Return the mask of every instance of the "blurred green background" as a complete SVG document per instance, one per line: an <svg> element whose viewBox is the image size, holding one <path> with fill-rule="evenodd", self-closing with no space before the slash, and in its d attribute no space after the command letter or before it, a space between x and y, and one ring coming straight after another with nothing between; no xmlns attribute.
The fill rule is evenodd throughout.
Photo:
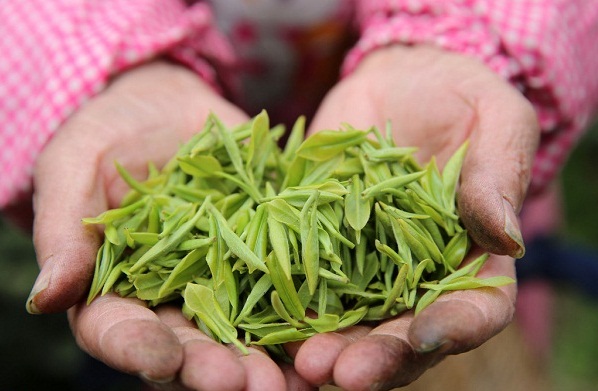
<svg viewBox="0 0 598 391"><path fill-rule="evenodd" d="M136 380L125 376L118 376L86 356L75 346L64 314L36 316L29 315L25 310L25 302L38 271L30 237L13 228L6 221L0 220L0 391L43 389L47 390L80 391L140 390L140 385ZM557 282L558 294L554 322L554 345L550 371L555 390L578 391L596 390L598 381L598 301L568 283ZM558 240L574 247L580 246L598 252L598 127L594 127L584 138L572 155L562 175L564 194L566 223L559 235Z"/></svg>

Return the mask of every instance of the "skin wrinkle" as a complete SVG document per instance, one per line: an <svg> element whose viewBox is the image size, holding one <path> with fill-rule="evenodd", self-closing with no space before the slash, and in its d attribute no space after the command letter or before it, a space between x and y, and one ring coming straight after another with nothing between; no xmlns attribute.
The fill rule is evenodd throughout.
<svg viewBox="0 0 598 391"><path fill-rule="evenodd" d="M452 102L458 101L464 104L455 110L454 119L441 125L444 129L437 133L447 137L435 137L434 141L435 145L433 151L455 151L465 140L471 136L479 121L477 114L477 104L475 95L468 99L467 92L467 84L464 80L461 85L457 85L446 90L446 95L456 98ZM374 84L374 90L373 94L377 99L381 107L388 103L386 97L387 93L385 90L387 87L386 83ZM432 153L428 152L422 147L418 155L420 161L427 161ZM453 128L458 129L464 134L460 140L456 140L452 138L454 132L449 131ZM441 168L450 155L447 153L437 156ZM436 70L435 66L430 66L430 61L425 61L421 64L415 64L414 68L418 65L431 69ZM423 74L417 74L415 80L410 80L410 85L415 86L419 84L417 78L425 76ZM396 108L387 106L385 112L391 112ZM388 65L389 72L393 70L393 65ZM435 53L428 53L428 57L434 57ZM425 83L428 82L428 75L426 75L426 79L421 82ZM468 114L463 114L464 110Z"/></svg>
<svg viewBox="0 0 598 391"><path fill-rule="evenodd" d="M271 371L272 366L277 367L275 363L269 359L268 355L260 350L250 347L249 349L250 355L245 355L241 354L239 357L240 363L244 366L247 376L247 383L246 390L249 391L277 391L284 388L286 384L286 381L281 371Z"/></svg>
<svg viewBox="0 0 598 391"><path fill-rule="evenodd" d="M373 330L369 335L387 335L394 336L399 335L406 336L411 324L413 320L413 312L408 312L410 313L403 314L399 317L395 318L385 321Z"/></svg>
<svg viewBox="0 0 598 391"><path fill-rule="evenodd" d="M202 385L210 384L212 387L203 387L199 389L211 390L222 389L225 385L227 390L237 389L240 390L244 387L243 382L245 378L244 370L240 362L233 357L236 353L215 341L204 334L195 326L193 322L188 320L182 315L178 309L173 306L165 305L156 308L156 314L164 324L171 328L173 332L183 346L186 364L182 366L180 373L180 378L175 381L175 385L187 384ZM223 384L217 385L205 377L211 375L213 371L206 373L205 376L201 374L201 368L205 368L202 362L208 359L210 364L215 357L224 357L227 363L234 366L227 366L227 372L229 376ZM196 371L195 366L197 366L199 373ZM193 364L193 368L188 366Z"/></svg>
<svg viewBox="0 0 598 391"><path fill-rule="evenodd" d="M118 363L129 363L128 372L138 373L142 371L151 378L157 381L161 380L168 381L173 378L181 367L183 362L183 348L174 334L169 335L172 338L165 338L167 334L163 333L140 333L132 327L126 327L126 323L136 323L138 330L142 323L155 324L153 320L143 320L124 320L115 324L104 333L100 343L104 345L104 339L108 337L112 333L116 332L120 335L129 336L124 343L118 345L117 347L121 354L120 360L116 361ZM110 342L117 342L115 336L111 336L106 345L101 347L103 350L107 347L111 349L114 358L115 348ZM137 365L131 367L130 363L134 363ZM144 338L134 338L142 335ZM156 372L162 374L157 376ZM154 372L153 376L149 373ZM141 330L145 329L141 326ZM105 354L104 350L101 354ZM166 332L164 328L161 329Z"/></svg>
<svg viewBox="0 0 598 391"><path fill-rule="evenodd" d="M212 390L242 390L245 386L245 369L240 361L234 357L232 353L221 345L198 332L196 332L194 336L184 343L185 358L186 362L181 369L180 376L181 380L184 384L203 385L201 389ZM222 371L227 374L226 378L222 378L218 371ZM222 364L217 365L218 361Z"/></svg>
<svg viewBox="0 0 598 391"><path fill-rule="evenodd" d="M326 384L332 381L334 365L338 358L342 353L344 349L368 335L372 327L357 325L359 326L352 326L342 331L318 334L304 342L298 354L295 358L295 363L299 373L309 378L311 382L318 384ZM309 351L307 356L302 352ZM324 372L323 368L327 369ZM319 374L316 377L315 373Z"/></svg>
<svg viewBox="0 0 598 391"><path fill-rule="evenodd" d="M55 179L51 176L44 174L54 166L60 166L64 175L70 175L63 170L70 167L76 172L71 173L78 178L77 186L78 184L79 197L87 201L96 200L98 196L97 189L103 185L102 177L98 172L94 170L88 175L83 176L75 175L79 173L82 166L87 167L99 167L102 155L99 151L97 143L92 143L93 137L85 137L85 130L92 129L96 129L96 132L104 134L104 130L105 126L98 120L96 125L97 129L93 126L89 127L85 126L91 119L89 115L74 114L54 137L44 152L41 154L34 171L34 178L39 178L49 180L48 178ZM61 151L58 153L54 153L55 145L61 145L61 139L68 139L75 144L70 147L68 152ZM53 183L47 186L49 189L53 189ZM55 160L57 155L60 161ZM80 204L83 205L89 204L89 202ZM47 162L49 156L52 160ZM81 151L87 152L82 155Z"/></svg>
<svg viewBox="0 0 598 391"><path fill-rule="evenodd" d="M351 390L376 389L382 385L386 388L390 386L398 386L406 384L418 377L425 368L422 368L415 352L405 340L391 335L379 334L369 336L351 347L351 355L346 354L341 357L335 368L334 377L341 386ZM356 364L358 357L371 357L366 365L349 365ZM350 372L346 374L347 368L353 368ZM397 368L402 368L398 372Z"/></svg>
<svg viewBox="0 0 598 391"><path fill-rule="evenodd" d="M53 259L52 265L46 265L52 268L52 274L47 288L39 292L35 297L34 301L39 310L45 313L54 313L63 311L62 306L70 307L83 298L93 275L93 267L94 263L88 263L82 262L77 264L71 265L65 260L63 254L75 251L81 259L95 259L92 250L86 249L87 245L85 242L99 242L99 238L88 229L83 232L91 232L84 241L79 237L65 238L65 242L70 244L66 247L55 249L46 259ZM72 275L80 276L73 281ZM79 248L82 242L84 248Z"/></svg>
<svg viewBox="0 0 598 391"><path fill-rule="evenodd" d="M438 300L421 314L423 321L416 321L409 334L410 340L414 341L416 346L422 344L427 339L431 341L453 341L450 345L443 347L443 351L448 354L458 354L472 349L480 345L492 336L504 329L514 316L514 304L505 292L497 288L478 288L485 291L485 295L477 295L472 297L471 292L456 292L446 295L440 296ZM428 314L438 311L439 307L444 309L440 312L447 310L451 313L456 313L458 308L467 308L471 312L467 318L441 323L437 323L425 321L426 318L455 319L450 317L440 317ZM494 311L484 311L483 308L506 308L502 314ZM433 330L426 333L435 335L432 339L421 336L421 330ZM435 344L438 342L426 342L426 344ZM484 303L480 303L480 298L484 298ZM445 327L450 323L453 327ZM443 333L446 337L440 337ZM509 303L505 307L505 302ZM473 334L476 338L472 339Z"/></svg>
<svg viewBox="0 0 598 391"><path fill-rule="evenodd" d="M88 349L92 348L86 342L86 338L81 334L81 330L85 329L88 334L98 341L98 347L102 346L105 335L111 329L121 323L135 319L131 317L133 308L148 309L145 303L136 299L118 298L113 294L106 294L108 295L96 297L90 305L95 307L93 308L88 307L85 303L80 304L69 312L69 319L71 322L71 327L75 332L76 339L84 348ZM156 315L152 312L147 312L143 320L158 320ZM129 315L125 318L118 318L119 313L125 313ZM114 323L113 319L120 319ZM104 329L103 333L97 330ZM80 325L85 323L86 327Z"/></svg>
<svg viewBox="0 0 598 391"><path fill-rule="evenodd" d="M293 366L289 364L279 364L285 378L286 384L286 390L291 391L317 391L319 387L312 386L306 381L298 375Z"/></svg>
<svg viewBox="0 0 598 391"><path fill-rule="evenodd" d="M444 340L448 340L452 338L441 337L451 334L451 329L455 332L454 337L459 335L460 328L462 337L454 339L454 346L445 345L441 347L441 351L453 354L465 351L480 344L503 329L513 318L515 310L515 299L517 292L517 284L512 284L496 288L479 288L474 290L456 291L441 295L437 300L417 316L409 331L409 339L416 347L424 343L429 346L437 345ZM515 276L514 263L512 258L492 255L478 273L478 277L483 278L498 275ZM439 320L451 320L455 314L463 314L463 310L473 311L475 321L461 321L453 322L454 327L448 327ZM476 338L468 345L464 345L462 341L467 341L473 334ZM452 317L443 316L441 312L448 312ZM473 254L467 261L470 262L476 256ZM435 323L431 322L427 318L436 319ZM468 328L470 331L463 334ZM462 329L464 325L467 329Z"/></svg>
<svg viewBox="0 0 598 391"><path fill-rule="evenodd" d="M418 377L419 373L408 368L412 364L414 369L419 367L414 364L417 356L406 337L411 320L411 316L407 314L402 317L385 322L372 331L369 335L349 347L347 352L343 352L335 367L334 373L335 379L340 376L339 372L342 371L343 365L348 366L347 361L355 360L355 357L372 357L367 365L356 367L362 368L362 372L352 373L349 376L359 382L363 377L374 384L383 385L403 385L413 380L412 376ZM407 370L396 371L397 367L407 367ZM372 378L372 368L376 373L376 378ZM408 372L409 381L405 378ZM347 386L349 382L343 385Z"/></svg>

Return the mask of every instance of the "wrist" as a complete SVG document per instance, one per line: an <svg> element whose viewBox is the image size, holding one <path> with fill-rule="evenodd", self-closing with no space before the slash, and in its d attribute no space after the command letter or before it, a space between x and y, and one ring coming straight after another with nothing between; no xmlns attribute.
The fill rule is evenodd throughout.
<svg viewBox="0 0 598 391"><path fill-rule="evenodd" d="M420 44L410 45L397 43L392 45L384 46L371 51L365 55L355 69L355 73L366 70L383 71L409 71L420 70L424 67L432 65L441 58L446 57L455 56L455 54L434 46L426 44Z"/></svg>

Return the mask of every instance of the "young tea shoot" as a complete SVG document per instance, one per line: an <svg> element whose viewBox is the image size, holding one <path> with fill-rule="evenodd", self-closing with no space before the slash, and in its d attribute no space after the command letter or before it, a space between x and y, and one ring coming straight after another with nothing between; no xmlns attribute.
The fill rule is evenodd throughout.
<svg viewBox="0 0 598 391"><path fill-rule="evenodd" d="M383 136L377 129L360 130L347 126L339 130L323 130L304 139L304 118L300 118L292 129L285 149L277 145L283 129L279 126L270 128L268 116L264 111L247 123L234 129L227 128L212 114L202 130L186 143L162 170L151 169L146 181L135 181L120 164L117 169L132 189L120 207L83 221L104 226L105 238L97 256L97 263L88 301L109 291L143 300L151 307L167 302L180 303L182 313L216 341L235 344L244 353L249 345L263 345L274 354L284 354L279 344L307 339L316 333L333 331L365 321L380 321L413 309L417 314L445 291L501 286L514 282L508 277L479 278L475 276L487 258L487 253L460 269L472 243L460 221L454 200L467 143L457 150L441 172L433 159L422 168L414 159L415 148L396 147L389 133Z"/></svg>

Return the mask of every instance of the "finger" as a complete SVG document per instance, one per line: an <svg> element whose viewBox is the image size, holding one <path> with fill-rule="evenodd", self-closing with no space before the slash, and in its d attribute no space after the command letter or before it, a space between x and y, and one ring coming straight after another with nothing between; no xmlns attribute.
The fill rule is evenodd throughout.
<svg viewBox="0 0 598 391"><path fill-rule="evenodd" d="M182 314L180 309L170 306L160 308L155 312L159 317L174 333L183 347L184 360L177 382L184 388L202 391L229 391L244 390L246 385L246 376L245 369L236 354L225 346L215 341L200 331L195 323L187 320Z"/></svg>
<svg viewBox="0 0 598 391"><path fill-rule="evenodd" d="M69 136L58 134L38 161L36 166L34 204L35 213L33 237L37 258L41 269L27 302L27 311L34 313L63 311L82 300L92 277L97 250L100 242L100 235L95 227L83 225L80 218L97 215L107 207L101 193L101 178L93 176L95 162L91 161L88 155L80 152L88 150L85 142L72 141L73 148L57 150L63 138Z"/></svg>
<svg viewBox="0 0 598 391"><path fill-rule="evenodd" d="M246 391L277 391L286 389L286 380L281 370L278 366L264 351L254 348L249 348L249 354L245 355L239 352L239 359L244 367L247 375L246 380L247 384Z"/></svg>
<svg viewBox="0 0 598 391"><path fill-rule="evenodd" d="M372 328L367 326L353 326L341 331L314 335L305 341L297 351L294 362L295 368L300 375L310 383L319 386L331 383L333 379L334 366L338 358L345 348L366 335L370 332Z"/></svg>
<svg viewBox="0 0 598 391"><path fill-rule="evenodd" d="M82 303L69 310L68 314L72 330L80 347L92 356L121 372L133 374L157 383L169 383L175 378L183 362L183 349L176 336L166 325L161 322L154 312L145 307L140 300L128 298L121 298L111 293L94 300L90 305Z"/></svg>
<svg viewBox="0 0 598 391"><path fill-rule="evenodd" d="M196 387L200 390L233 390L240 389L250 391L277 391L285 389L286 380L280 368L264 351L250 346L248 354L244 354L234 347L228 347L216 343L203 334L190 323L180 316L173 310L166 312L159 310L160 317L171 326L185 347L185 363L181 372L181 379L184 385ZM205 372L197 365L207 365L206 371L211 370L211 374L205 373L210 379L201 379L200 372ZM238 379L244 375L244 381ZM226 388L228 387L241 387L239 388ZM221 375L226 372L226 376Z"/></svg>
<svg viewBox="0 0 598 391"><path fill-rule="evenodd" d="M424 371L441 359L440 355L419 355L408 342L407 335L412 318L411 314L406 314L398 318L385 322L373 330L369 334L346 347L339 356L334 367L333 377L334 383L343 389L354 391L388 389L403 386L418 378Z"/></svg>
<svg viewBox="0 0 598 391"><path fill-rule="evenodd" d="M456 354L470 350L480 345L504 329L512 319L515 307L516 285L513 284L496 288L485 288L457 291L442 295L432 304L420 313L413 322L409 331L409 339L415 348L421 352L437 351L447 354ZM515 274L513 259L505 256L491 256L477 275L481 278L502 275L514 278Z"/></svg>
<svg viewBox="0 0 598 391"><path fill-rule="evenodd" d="M470 145L463 166L458 200L461 216L473 239L481 246L491 252L518 258L522 257L525 250L517 218L530 181L532 164L539 138L539 130L536 115L531 106L517 91L508 89L499 89L487 93L477 102L478 120L476 128L470 135Z"/></svg>
<svg viewBox="0 0 598 391"><path fill-rule="evenodd" d="M312 386L305 379L300 376L292 365L283 363L284 364L278 364L285 378L286 384L286 390L301 391L317 391L317 387Z"/></svg>

